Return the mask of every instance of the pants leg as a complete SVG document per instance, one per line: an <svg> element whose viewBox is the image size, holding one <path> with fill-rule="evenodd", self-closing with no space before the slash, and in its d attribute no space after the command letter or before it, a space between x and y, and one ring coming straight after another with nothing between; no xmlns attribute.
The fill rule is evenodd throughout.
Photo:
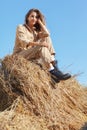
<svg viewBox="0 0 87 130"><path fill-rule="evenodd" d="M21 55L28 60L36 59L41 58L43 62L46 66L47 67L49 67L50 62L52 61L52 57L48 48L46 47L34 46L36 47L32 47L26 50L24 50L17 54Z"/></svg>
<svg viewBox="0 0 87 130"><path fill-rule="evenodd" d="M35 46L33 47L32 47L26 50L23 50L17 54L21 55L28 60L32 59L36 58L34 59L39 58L39 52L41 49L41 47L39 46Z"/></svg>
<svg viewBox="0 0 87 130"><path fill-rule="evenodd" d="M48 48L52 56L53 53L55 56L55 51L53 46L52 41L50 37L48 37L47 36L46 41L48 44Z"/></svg>
<svg viewBox="0 0 87 130"><path fill-rule="evenodd" d="M39 54L40 54L40 56L42 59L47 68L49 68L49 64L53 61L53 58L51 54L50 53L49 49L46 47L42 47Z"/></svg>

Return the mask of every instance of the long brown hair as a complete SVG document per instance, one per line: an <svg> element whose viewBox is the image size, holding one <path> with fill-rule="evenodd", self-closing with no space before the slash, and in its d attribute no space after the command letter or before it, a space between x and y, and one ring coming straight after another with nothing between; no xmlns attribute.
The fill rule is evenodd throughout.
<svg viewBox="0 0 87 130"><path fill-rule="evenodd" d="M37 17L41 20L44 25L45 25L45 18L43 14L37 9L30 9L25 16L25 24L28 24L28 19L29 15L33 12L36 12L37 13ZM34 26L36 31L41 31L41 27L37 22Z"/></svg>

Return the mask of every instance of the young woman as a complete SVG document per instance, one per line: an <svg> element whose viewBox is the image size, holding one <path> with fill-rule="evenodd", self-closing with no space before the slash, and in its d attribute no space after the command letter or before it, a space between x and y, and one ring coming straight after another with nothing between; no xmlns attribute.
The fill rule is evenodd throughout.
<svg viewBox="0 0 87 130"><path fill-rule="evenodd" d="M45 19L42 13L37 9L30 9L26 15L25 18L25 24L21 25L20 25L17 27L15 43L13 54L17 54L21 55L28 60L37 59L41 58L43 62L46 66L49 72L59 80L65 80L70 78L72 76L68 73L64 74L56 67L55 56L55 50L54 50L50 36L50 34L46 26Z"/></svg>

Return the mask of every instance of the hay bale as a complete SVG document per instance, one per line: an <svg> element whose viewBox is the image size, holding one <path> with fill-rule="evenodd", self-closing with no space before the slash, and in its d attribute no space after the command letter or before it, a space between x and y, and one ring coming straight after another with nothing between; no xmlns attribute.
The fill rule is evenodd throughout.
<svg viewBox="0 0 87 130"><path fill-rule="evenodd" d="M29 130L41 130L45 129L50 130L80 130L80 129L84 124L87 120L87 91L85 91L85 88L80 85L76 80L76 79L72 78L66 81L61 81L60 83L56 84L52 81L50 74L43 68L42 68L34 62L30 61L28 61L22 57L17 55L13 55L11 56L6 56L2 62L3 78L3 82L1 82L2 89L6 96L9 97L9 101L8 99L4 104L9 104L13 106L15 106L15 100L20 99L18 103L16 103L18 107L11 107L8 112L7 110L7 115L8 115L12 112L10 111L15 110L15 118L12 113L12 118L8 117L8 120L7 125L9 129L13 130L12 125L13 125L15 130L22 130L22 126L24 128L23 129L27 130L22 123L25 119L26 121L25 126L30 126L27 128L32 128ZM0 122L2 122L2 118L0 115ZM10 122L15 121L14 125ZM38 125L36 126L35 124L33 128L33 124L34 123ZM7 117L3 116L7 121ZM8 84L8 88L6 84L6 82ZM20 102L22 102L22 105L19 103ZM24 117L21 119L22 115ZM18 120L19 124L16 122ZM2 123L5 124L5 122ZM4 124L2 127L4 126L5 128ZM5 88L7 87L8 89ZM33 123L32 122L33 119Z"/></svg>
<svg viewBox="0 0 87 130"><path fill-rule="evenodd" d="M0 75L0 111L3 111L4 110L12 104L15 98L16 94L14 95L11 89L11 87L8 81L6 81L4 77L3 70L0 71L1 72Z"/></svg>

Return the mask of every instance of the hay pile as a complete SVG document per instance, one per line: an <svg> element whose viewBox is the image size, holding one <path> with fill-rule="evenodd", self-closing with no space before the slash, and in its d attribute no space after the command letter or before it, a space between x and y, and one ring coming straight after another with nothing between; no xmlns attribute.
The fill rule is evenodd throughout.
<svg viewBox="0 0 87 130"><path fill-rule="evenodd" d="M66 81L62 81L56 84L55 83L51 78L50 74L42 67L42 68L36 63L27 60L19 56L14 55L16 56L6 56L1 63L0 68L0 121L0 130L80 130L84 126L87 121L87 92L86 88L82 87L74 78L72 78Z"/></svg>

